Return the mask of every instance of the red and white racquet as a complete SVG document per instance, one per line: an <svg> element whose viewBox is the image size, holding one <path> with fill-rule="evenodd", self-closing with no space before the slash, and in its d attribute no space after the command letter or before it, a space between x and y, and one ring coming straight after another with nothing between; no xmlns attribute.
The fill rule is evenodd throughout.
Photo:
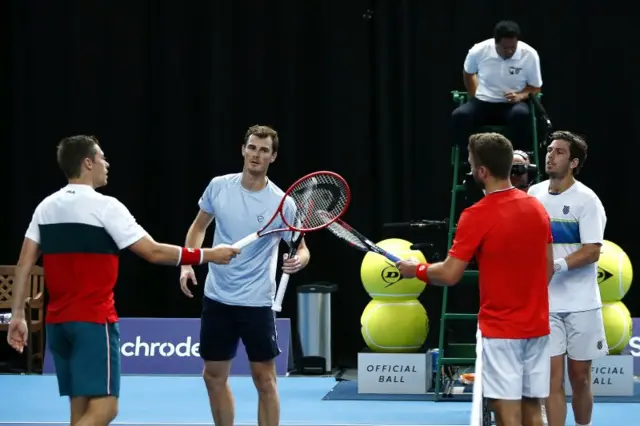
<svg viewBox="0 0 640 426"><path fill-rule="evenodd" d="M330 171L318 171L300 178L289 187L282 199L278 208L269 221L258 231L249 235L232 245L235 248L241 249L256 241L260 238L275 233L292 232L293 234L290 244L290 256L294 255L305 233L324 229L344 214L349 206L351 195L349 185L342 176ZM283 274L277 292L273 305L273 311L280 311L289 278L288 274ZM284 212L285 203L288 198L292 199L297 209L293 223L289 223L291 217L287 218ZM272 227L278 217L282 219L284 226ZM317 212L322 212L321 216Z"/></svg>
<svg viewBox="0 0 640 426"><path fill-rule="evenodd" d="M350 189L346 181L339 175L333 172L325 171L319 171L307 175L299 179L290 186L283 197L276 211L267 223L259 230L245 237L232 245L232 247L241 249L256 241L260 238L274 233L289 232L297 232L306 233L323 229L344 214L348 207L351 196ZM284 213L286 198L291 198L297 208L295 218L291 224ZM279 216L285 226L269 229ZM322 218L315 214L319 211L323 211Z"/></svg>

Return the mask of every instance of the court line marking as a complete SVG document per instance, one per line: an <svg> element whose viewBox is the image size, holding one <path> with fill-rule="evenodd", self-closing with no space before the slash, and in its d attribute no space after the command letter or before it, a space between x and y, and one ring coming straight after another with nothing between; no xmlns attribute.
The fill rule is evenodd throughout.
<svg viewBox="0 0 640 426"><path fill-rule="evenodd" d="M286 426L470 426L466 424L462 425L458 425L422 424L401 425L395 424L382 424L360 423L316 423L294 422L280 422L281 425ZM120 422L116 421L111 423L111 425L134 426L210 426L211 422L186 422L182 423L170 422ZM0 421L0 425L12 425L16 424L29 425L67 425L69 422L47 421L42 421L38 422L30 421L16 421L12 422L4 421ZM257 426L257 423L235 423L234 426Z"/></svg>

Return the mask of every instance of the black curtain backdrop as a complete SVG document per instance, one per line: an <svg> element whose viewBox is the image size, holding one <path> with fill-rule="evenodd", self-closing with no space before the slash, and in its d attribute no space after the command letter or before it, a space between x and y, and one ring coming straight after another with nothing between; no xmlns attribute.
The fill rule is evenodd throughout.
<svg viewBox="0 0 640 426"><path fill-rule="evenodd" d="M82 132L98 136L111 163L110 184L103 191L120 199L155 239L180 245L197 210L197 200L212 176L241 170L240 146L245 128L256 123L273 125L281 134L281 151L269 174L284 189L300 175L322 168L343 174L354 191L347 221L374 240L399 236L415 243L433 242L440 256L445 255L446 231L390 232L382 228L383 222L444 218L448 212L451 182L449 120L453 106L449 90L462 89L461 72L464 56L472 44L492 36L493 25L503 18L520 22L524 39L539 51L543 68L544 102L555 127L584 133L590 142L589 156L581 179L599 194L609 214L606 238L620 244L635 262L640 256L634 237L635 165L639 135L634 119L640 115L634 78L637 67L634 39L635 16L597 4L555 3L551 10L525 2L497 1L428 2L419 0L193 1L37 1L14 0L2 3L4 70L7 77L2 145L3 211L0 263L14 264L32 212L40 200L66 183L55 162L55 146L62 137ZM333 297L334 356L339 365L352 365L364 343L360 336L360 316L369 299L358 278L362 255L322 232L308 237L313 262L291 281L295 285L319 281L336 282L341 288ZM179 290L177 268L151 265L124 251L116 297L120 316L198 317L201 298L187 299ZM428 287L422 297L432 323L429 345L436 345L442 291ZM477 289L456 289L452 310L477 297ZM635 286L624 300L634 315L640 315L640 286ZM291 286L282 316L296 318L296 294ZM201 296L207 267L199 267L196 294Z"/></svg>

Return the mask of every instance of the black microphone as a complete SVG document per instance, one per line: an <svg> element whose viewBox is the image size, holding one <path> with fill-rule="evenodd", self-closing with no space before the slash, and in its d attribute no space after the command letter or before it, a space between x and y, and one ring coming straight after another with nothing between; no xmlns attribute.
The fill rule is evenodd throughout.
<svg viewBox="0 0 640 426"><path fill-rule="evenodd" d="M443 220L420 220L408 222L383 223L383 227L388 228L422 228L432 226L442 226L448 224L448 218Z"/></svg>
<svg viewBox="0 0 640 426"><path fill-rule="evenodd" d="M542 105L537 97L533 93L529 93L529 99L533 102L534 106L539 113L541 117L545 122L545 123L550 130L552 126L552 125L547 113L545 109Z"/></svg>

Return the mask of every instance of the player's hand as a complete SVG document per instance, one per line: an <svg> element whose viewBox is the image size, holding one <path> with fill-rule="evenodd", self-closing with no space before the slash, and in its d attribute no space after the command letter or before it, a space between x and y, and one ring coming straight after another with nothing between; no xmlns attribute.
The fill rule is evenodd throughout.
<svg viewBox="0 0 640 426"><path fill-rule="evenodd" d="M186 265L181 267L180 278L180 287L182 292L189 298L194 298L188 286L190 280L194 284L192 285L197 285L197 281L195 273L192 266Z"/></svg>
<svg viewBox="0 0 640 426"><path fill-rule="evenodd" d="M401 275L405 278L414 278L416 275L416 269L419 264L418 260L414 258L411 258L407 260L402 260L396 263L396 267L397 267Z"/></svg>
<svg viewBox="0 0 640 426"><path fill-rule="evenodd" d="M20 353L22 353L25 346L27 346L28 340L28 329L26 321L23 319L16 318L12 318L8 329L7 340L10 346Z"/></svg>
<svg viewBox="0 0 640 426"><path fill-rule="evenodd" d="M288 253L285 253L283 257L283 262L282 271L287 274L290 275L294 274L304 268L298 256L296 254L290 258Z"/></svg>
<svg viewBox="0 0 640 426"><path fill-rule="evenodd" d="M241 250L237 249L225 244L220 244L212 248L214 252L213 263L220 264L227 264L241 252Z"/></svg>

